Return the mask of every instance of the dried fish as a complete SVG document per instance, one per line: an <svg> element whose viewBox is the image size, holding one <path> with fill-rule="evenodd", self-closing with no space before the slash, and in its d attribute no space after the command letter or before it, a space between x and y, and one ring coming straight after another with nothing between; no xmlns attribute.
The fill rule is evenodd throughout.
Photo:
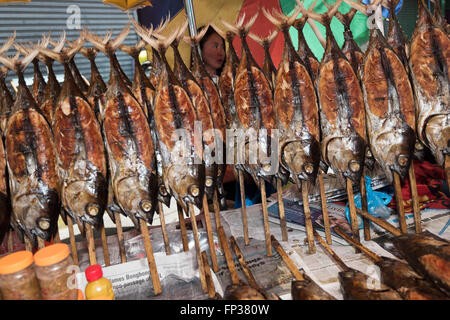
<svg viewBox="0 0 450 320"><path fill-rule="evenodd" d="M7 67L17 73L19 83L16 101L13 107L14 112L8 120L5 136L6 154L8 168L12 210L11 225L18 235L23 239L24 235L36 246L38 237L48 241L56 234L60 203L59 195L60 183L56 163L56 156L54 138L49 124L40 110L26 85L23 73L25 68L38 54L38 50L34 50L22 60L18 60L18 56L12 59L0 57L0 62Z"/></svg>
<svg viewBox="0 0 450 320"><path fill-rule="evenodd" d="M103 214L106 208L107 196L107 170L106 155L100 125L92 107L76 84L75 79L70 68L70 61L73 61L73 57L81 48L85 39L80 38L69 47L63 48L58 55L53 51L41 50L64 65L64 80L54 113L53 126L60 174L62 181L61 197L63 209L77 224L82 234L85 235L85 222L99 229L103 222Z"/></svg>
<svg viewBox="0 0 450 320"><path fill-rule="evenodd" d="M36 58L31 62L33 63L34 73L33 83L30 91L31 91L33 97L36 101L39 107L40 106L44 95L44 91L46 86L46 83L39 66L39 60L40 59Z"/></svg>
<svg viewBox="0 0 450 320"><path fill-rule="evenodd" d="M417 103L416 117L417 129L419 140L429 148L439 164L443 166L445 156L450 154L450 111L449 107L450 91L449 77L450 55L450 41L447 33L443 30L441 26L435 23L432 15L427 8L423 0L418 0L418 20L410 44L410 53L409 62Z"/></svg>
<svg viewBox="0 0 450 320"><path fill-rule="evenodd" d="M224 108L216 85L212 80L203 62L197 49L202 38L206 32L209 26L207 26L196 36L188 39L184 38L191 44L192 64L191 70L194 77L203 91L209 103L209 110L210 116L213 122L214 136L214 140L206 146L212 150L204 150L211 156L212 160L216 165L216 174L210 175L207 171L205 174L206 195L211 199L216 188L217 188L220 201L225 203L225 191L223 185L223 180L226 168L224 147L226 136L226 117ZM221 156L224 158L219 158Z"/></svg>
<svg viewBox="0 0 450 320"><path fill-rule="evenodd" d="M280 13L269 13L263 9L264 15L275 25L280 29L284 36L285 42L283 54L277 74L274 98L274 105L279 133L279 160L282 167L296 177L294 181L298 179L308 181L314 184L318 173L320 157L320 144L319 111L316 93L310 71L296 52L289 36L289 30L300 10L295 10L290 18Z"/></svg>
<svg viewBox="0 0 450 320"><path fill-rule="evenodd" d="M447 294L447 298L450 294L450 243L446 240L438 237L427 231L417 234L406 234L393 238L392 241L394 245L400 252L403 257L415 271L432 282L434 284L439 287L441 291Z"/></svg>
<svg viewBox="0 0 450 320"><path fill-rule="evenodd" d="M8 69L5 67L0 67L0 130L3 135L6 129L7 122L11 112L11 109L14 103L14 99L12 95L5 82L5 79L8 73Z"/></svg>
<svg viewBox="0 0 450 320"><path fill-rule="evenodd" d="M224 299L227 300L266 300L265 296L259 291L257 289L243 283L239 284L235 284L229 285L226 289L224 293Z"/></svg>
<svg viewBox="0 0 450 320"><path fill-rule="evenodd" d="M335 298L324 290L306 274L307 273L302 272L303 280L296 280L292 281L291 286L291 294L293 300L336 300Z"/></svg>
<svg viewBox="0 0 450 320"><path fill-rule="evenodd" d="M144 112L143 108L135 98L121 76L115 56L115 51L122 43L131 29L128 24L114 40L108 40L105 44L102 39L84 30L83 34L96 48L104 53L110 60L111 78L106 93L106 102L103 119L103 128L110 172L110 181L115 203L108 203L108 212L114 221L111 207L120 208L123 214L131 219L135 227L140 231L140 223L137 219L142 219L147 222L151 222L155 211L158 187L155 156L149 124Z"/></svg>
<svg viewBox="0 0 450 320"><path fill-rule="evenodd" d="M8 184L8 177L6 159L3 139L1 136L0 141L0 242L1 244L6 234L10 229L11 208L10 203L9 191Z"/></svg>
<svg viewBox="0 0 450 320"><path fill-rule="evenodd" d="M402 179L407 175L412 158L415 142L415 102L411 85L406 71L401 61L395 52L388 44L378 28L373 28L371 32L370 42L361 70L361 79L366 106L367 130L369 138L371 151L378 163L382 166L389 181L393 183L393 171L397 172Z"/></svg>
<svg viewBox="0 0 450 320"><path fill-rule="evenodd" d="M303 7L302 12L311 18L323 23L326 28L327 39L325 52L320 67L317 88L319 101L322 138L321 146L323 160L332 168L344 185L346 177L354 183L359 184L362 174L367 143L364 104L362 90L358 78L349 62L340 49L331 30L330 21L342 1L338 0L333 8L323 15L306 12ZM298 1L301 8L304 6Z"/></svg>
<svg viewBox="0 0 450 320"><path fill-rule="evenodd" d="M160 36L159 40L151 37L152 30L147 30L140 26L137 22L133 22L136 31L142 39L158 51L165 66L158 84L153 113L157 135L159 139L162 159L164 184L166 188L187 213L187 204L194 204L201 209L204 190L204 166L201 161L202 157L195 146L194 135L194 123L198 119L191 100L179 81L175 76L169 66L164 53L178 34L173 34L167 39Z"/></svg>

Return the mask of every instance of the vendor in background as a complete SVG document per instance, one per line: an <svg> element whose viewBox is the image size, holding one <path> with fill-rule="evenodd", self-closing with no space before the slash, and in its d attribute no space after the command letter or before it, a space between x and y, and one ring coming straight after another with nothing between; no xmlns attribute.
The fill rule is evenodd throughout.
<svg viewBox="0 0 450 320"><path fill-rule="evenodd" d="M206 68L214 82L217 83L219 77L222 71L225 61L226 54L225 49L225 40L211 27L209 27L204 36L200 42L200 48L203 62ZM199 31L202 27L198 29Z"/></svg>

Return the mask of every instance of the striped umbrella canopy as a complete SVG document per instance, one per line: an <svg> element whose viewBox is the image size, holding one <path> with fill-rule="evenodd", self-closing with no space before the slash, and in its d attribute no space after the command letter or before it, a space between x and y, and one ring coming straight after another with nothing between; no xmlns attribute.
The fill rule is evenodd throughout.
<svg viewBox="0 0 450 320"><path fill-rule="evenodd" d="M296 0L192 0L197 28L212 23L222 28L221 19L233 24L245 15L245 23L256 14L259 14L250 32L260 37L266 37L277 29L261 12L264 7L267 11L277 10L289 16L294 12L296 5ZM183 23L187 17L183 0L167 0L163 1L153 0L152 5L137 10L139 22L146 27L156 27L169 16L171 20L162 34L167 35L171 33ZM360 45L368 40L369 34L366 16L358 12L354 17L351 28L356 41ZM303 32L311 49L318 59L322 58L324 50L308 23ZM271 57L277 67L282 57L284 38L280 32L272 43L270 49ZM248 43L256 62L262 65L264 58L264 49L251 38L247 38ZM344 41L343 33L344 27L337 19L333 19L331 23L332 29L339 44L342 45ZM336 0L317 0L314 11L320 13L326 12L327 8L322 2L327 1L327 6L332 6ZM190 61L190 47L186 44L180 44L179 48L184 61ZM290 31L291 39L297 49L297 29L292 27ZM233 44L236 51L240 56L241 46L240 38L236 37ZM338 11L344 13L348 12L351 8L343 2ZM308 8L316 1L312 0L303 0L304 6ZM325 38L325 27L319 23L315 23ZM167 60L172 61L172 55L169 48Z"/></svg>

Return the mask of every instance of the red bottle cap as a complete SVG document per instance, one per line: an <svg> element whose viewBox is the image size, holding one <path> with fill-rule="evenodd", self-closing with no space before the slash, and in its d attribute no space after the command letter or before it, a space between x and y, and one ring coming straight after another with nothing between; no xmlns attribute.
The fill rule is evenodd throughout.
<svg viewBox="0 0 450 320"><path fill-rule="evenodd" d="M103 274L101 266L99 264L95 264L95 265L90 266L85 270L85 274L87 281L92 282L90 281L95 281L101 278L102 278Z"/></svg>

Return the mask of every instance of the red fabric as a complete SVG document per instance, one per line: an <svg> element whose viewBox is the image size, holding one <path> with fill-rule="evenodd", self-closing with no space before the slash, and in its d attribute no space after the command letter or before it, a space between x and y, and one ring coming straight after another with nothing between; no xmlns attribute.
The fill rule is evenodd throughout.
<svg viewBox="0 0 450 320"><path fill-rule="evenodd" d="M425 161L422 162L416 161L413 162L416 180L420 208L446 209L450 207L450 198L444 193L443 188L445 181L445 174L443 168L435 164ZM406 212L412 212L411 199L412 197L409 178L408 176L401 181L402 189L402 197ZM395 196L388 206L394 209L396 207Z"/></svg>
<svg viewBox="0 0 450 320"><path fill-rule="evenodd" d="M270 22L264 15L262 9L265 8L271 13L273 9L282 12L279 0L244 0L236 22L245 14L244 24L248 22L254 15L258 13L258 16L249 33L253 33L260 37L267 37L278 28ZM274 64L277 69L281 59L284 44L284 37L280 31L273 41L270 48L270 53ZM260 67L262 67L264 59L264 49L259 44L249 37L245 38L249 46L253 57ZM241 41L239 37L234 38L233 45L239 57L241 57Z"/></svg>

